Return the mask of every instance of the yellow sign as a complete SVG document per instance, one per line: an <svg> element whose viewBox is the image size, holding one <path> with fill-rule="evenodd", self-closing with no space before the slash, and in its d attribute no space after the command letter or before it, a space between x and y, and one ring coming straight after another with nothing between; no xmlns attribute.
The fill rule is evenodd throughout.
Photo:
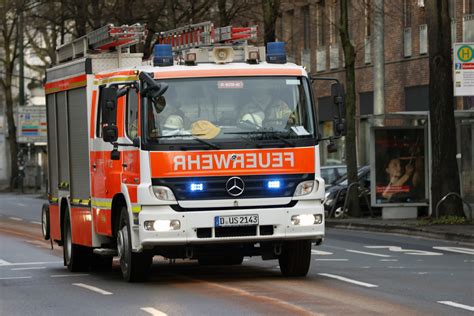
<svg viewBox="0 0 474 316"><path fill-rule="evenodd" d="M468 62L472 60L473 56L473 52L470 46L464 45L458 49L458 58L463 62Z"/></svg>

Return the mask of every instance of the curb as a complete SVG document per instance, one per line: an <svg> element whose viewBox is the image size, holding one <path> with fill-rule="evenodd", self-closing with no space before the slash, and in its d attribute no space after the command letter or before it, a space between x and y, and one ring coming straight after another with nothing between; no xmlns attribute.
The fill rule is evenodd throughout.
<svg viewBox="0 0 474 316"><path fill-rule="evenodd" d="M452 241L467 244L474 247L474 235L463 234L450 232L444 232L428 230L427 229L410 227L393 225L375 224L349 223L341 223L330 221L326 221L326 227L331 228L366 231L386 233L397 234L421 237L441 240Z"/></svg>

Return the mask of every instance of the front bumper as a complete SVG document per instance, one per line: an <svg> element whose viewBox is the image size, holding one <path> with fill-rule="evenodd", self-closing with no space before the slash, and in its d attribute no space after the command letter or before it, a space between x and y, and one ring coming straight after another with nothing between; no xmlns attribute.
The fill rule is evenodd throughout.
<svg viewBox="0 0 474 316"><path fill-rule="evenodd" d="M134 227L137 234L137 239L133 247L137 249L150 248L155 246L176 245L208 244L237 242L254 242L277 240L283 240L306 239L318 241L322 239L324 235L324 209L319 201L309 200L305 201L299 201L295 206L291 207L243 209L220 211L199 211L177 212L168 206L143 206L139 214L138 219L139 225ZM224 216L227 215L259 215L259 226L273 227L271 235L262 235L257 227L255 235L249 236L215 237L215 232L214 221L216 216ZM145 230L144 222L152 220L179 220L181 223L181 229L172 231L160 232ZM323 216L323 223L307 226L296 226L291 223L291 216L301 214L319 214ZM212 233L210 237L197 236L200 229L209 229Z"/></svg>

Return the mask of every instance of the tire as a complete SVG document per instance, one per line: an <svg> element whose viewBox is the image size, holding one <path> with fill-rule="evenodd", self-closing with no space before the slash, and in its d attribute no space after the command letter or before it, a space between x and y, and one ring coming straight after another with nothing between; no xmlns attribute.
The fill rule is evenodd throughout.
<svg viewBox="0 0 474 316"><path fill-rule="evenodd" d="M199 264L202 265L241 265L243 262L243 256L239 256L238 255L234 256L216 257L199 257L198 260Z"/></svg>
<svg viewBox="0 0 474 316"><path fill-rule="evenodd" d="M127 208L123 206L121 213L119 224L119 229L117 233L117 245L119 258L123 279L128 282L145 281L149 275L151 268L153 255L146 253L134 253L132 250L132 246L130 230L130 226Z"/></svg>
<svg viewBox="0 0 474 316"><path fill-rule="evenodd" d="M67 266L68 270L72 272L81 272L89 270L90 264L90 260L92 253L92 249L87 247L80 246L72 243L71 224L69 212L70 211L66 210L65 215L63 231L63 249L64 265Z"/></svg>
<svg viewBox="0 0 474 316"><path fill-rule="evenodd" d="M49 205L47 204L43 204L42 209L41 219L42 227L42 233L45 240L49 240L50 238L50 222L49 209Z"/></svg>
<svg viewBox="0 0 474 316"><path fill-rule="evenodd" d="M283 276L294 277L301 277L306 276L309 270L310 265L311 261L311 241L307 240L298 240L285 243L282 248L282 253L279 257L279 263L281 272Z"/></svg>

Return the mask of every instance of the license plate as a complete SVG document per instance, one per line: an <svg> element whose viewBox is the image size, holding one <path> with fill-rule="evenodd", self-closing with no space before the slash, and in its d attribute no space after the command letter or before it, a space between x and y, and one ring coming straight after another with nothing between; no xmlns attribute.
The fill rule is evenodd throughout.
<svg viewBox="0 0 474 316"><path fill-rule="evenodd" d="M216 216L215 219L215 227L236 226L254 226L259 224L259 219L258 215L239 215L237 216Z"/></svg>

